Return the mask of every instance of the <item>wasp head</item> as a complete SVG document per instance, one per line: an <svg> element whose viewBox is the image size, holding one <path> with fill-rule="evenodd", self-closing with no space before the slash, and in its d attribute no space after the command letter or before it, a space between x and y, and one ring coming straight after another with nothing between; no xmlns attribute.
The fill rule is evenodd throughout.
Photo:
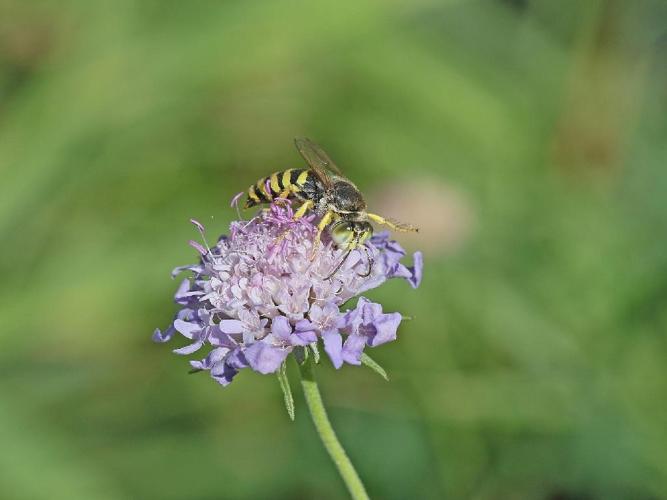
<svg viewBox="0 0 667 500"><path fill-rule="evenodd" d="M334 242L337 246L345 251L344 256L329 275L326 279L331 279L343 265L353 250L360 247L363 248L368 259L368 270L358 276L365 277L370 276L373 264L373 259L370 254L368 248L363 244L373 235L373 230L372 225L366 221L343 220L336 223L331 227L331 236Z"/></svg>
<svg viewBox="0 0 667 500"><path fill-rule="evenodd" d="M365 221L339 221L332 226L331 231L331 236L335 244L342 249L353 249L362 245L373 235L373 229L370 223Z"/></svg>

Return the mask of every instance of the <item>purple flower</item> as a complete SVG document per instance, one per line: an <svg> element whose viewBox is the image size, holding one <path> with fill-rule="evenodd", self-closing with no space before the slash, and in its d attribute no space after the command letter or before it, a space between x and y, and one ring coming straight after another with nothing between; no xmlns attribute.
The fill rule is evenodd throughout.
<svg viewBox="0 0 667 500"><path fill-rule="evenodd" d="M294 221L291 205L273 204L250 221L236 221L231 224L229 237L221 237L212 248L206 243L204 227L198 221L192 221L202 236L203 243L189 242L201 256L198 264L174 268L173 276L188 270L192 275L181 282L173 298L180 308L171 325L164 331L157 329L152 336L156 342L168 342L177 332L190 342L173 351L178 354L189 355L204 348L208 350L204 359L189 361L193 369L209 371L212 377L222 385L228 385L241 369L248 368L263 374L276 372L291 352L316 344L321 338L327 354L337 369L344 363L359 364L365 346L373 347L394 340L402 316L398 313L383 313L381 306L361 297L354 309L341 312L341 305L394 277L404 278L416 289L422 278L422 255L418 252L414 254L412 268L400 263L405 251L385 233L377 234L365 244L374 263L367 277L369 262L365 251L353 250L344 265L333 276L329 277L344 255L344 251L336 248L325 233L319 250L311 256L317 229L312 215Z"/></svg>

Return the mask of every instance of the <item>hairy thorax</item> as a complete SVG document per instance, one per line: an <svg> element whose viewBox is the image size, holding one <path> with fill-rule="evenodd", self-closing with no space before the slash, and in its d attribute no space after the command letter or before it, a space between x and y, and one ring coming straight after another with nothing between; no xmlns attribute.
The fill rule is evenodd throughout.
<svg viewBox="0 0 667 500"><path fill-rule="evenodd" d="M366 210L366 203L358 189L351 183L345 180L336 180L330 192L329 203L334 206L336 211L345 212L360 212Z"/></svg>

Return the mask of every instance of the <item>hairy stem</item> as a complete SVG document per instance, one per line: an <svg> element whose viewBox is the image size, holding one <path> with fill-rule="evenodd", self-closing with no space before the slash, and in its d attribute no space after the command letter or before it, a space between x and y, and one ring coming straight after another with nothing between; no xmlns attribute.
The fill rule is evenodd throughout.
<svg viewBox="0 0 667 500"><path fill-rule="evenodd" d="M328 418L317 383L314 376L314 367L313 356L309 356L303 363L299 364L301 377L301 381L305 397L313 422L322 442L344 481L352 498L356 500L369 500L368 495L363 484L346 453L339 441Z"/></svg>

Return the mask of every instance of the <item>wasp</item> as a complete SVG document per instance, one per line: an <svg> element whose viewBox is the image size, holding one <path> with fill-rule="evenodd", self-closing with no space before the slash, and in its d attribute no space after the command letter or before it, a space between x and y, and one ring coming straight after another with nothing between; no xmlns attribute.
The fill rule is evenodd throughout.
<svg viewBox="0 0 667 500"><path fill-rule="evenodd" d="M403 232L417 232L418 228L409 224L405 224L367 211L367 205L360 191L355 184L344 176L341 171L322 148L307 138L294 138L295 146L309 167L283 170L260 179L248 189L244 207L248 208L264 203L272 202L275 198L295 200L301 203L293 217L298 220L310 211L314 211L320 217L313 249L313 257L321 241L321 233L327 229L334 243L346 252L342 260L328 277L333 276L343 265L352 250L363 247L369 260L368 272L363 277L369 276L372 270L373 261L364 243L373 235L373 228L370 221L386 226L393 230Z"/></svg>

